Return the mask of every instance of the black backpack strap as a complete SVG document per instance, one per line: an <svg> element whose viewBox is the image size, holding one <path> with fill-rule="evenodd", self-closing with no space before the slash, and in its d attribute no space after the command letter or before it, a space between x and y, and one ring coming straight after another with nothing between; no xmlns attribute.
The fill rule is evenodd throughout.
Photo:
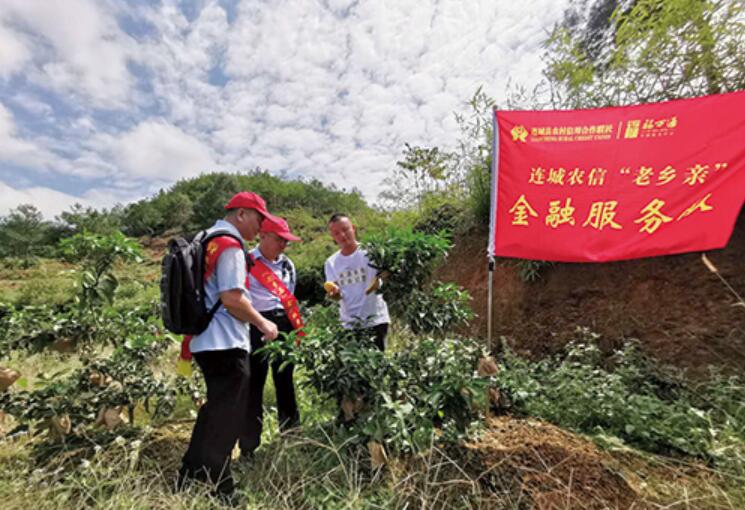
<svg viewBox="0 0 745 510"><path fill-rule="evenodd" d="M210 310L208 311L207 316L207 324L209 324L222 303L218 296L217 300Z"/></svg>
<svg viewBox="0 0 745 510"><path fill-rule="evenodd" d="M205 230L204 235L199 241L204 245L214 238L221 237L230 237L236 240L243 246L243 240L238 236L237 236L230 231L226 229L216 229L208 234Z"/></svg>

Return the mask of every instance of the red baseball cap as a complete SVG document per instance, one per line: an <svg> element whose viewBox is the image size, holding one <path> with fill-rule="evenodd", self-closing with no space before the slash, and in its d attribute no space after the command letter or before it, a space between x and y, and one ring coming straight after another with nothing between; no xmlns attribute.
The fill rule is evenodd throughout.
<svg viewBox="0 0 745 510"><path fill-rule="evenodd" d="M264 233L274 233L285 240L294 242L301 241L301 239L291 233L288 223L283 218L274 216L274 219L263 222L260 231Z"/></svg>
<svg viewBox="0 0 745 510"><path fill-rule="evenodd" d="M234 195L224 207L226 210L242 208L257 210L264 218L271 220L276 221L278 218L270 214L267 209L264 199L257 194L252 192L247 192L243 191Z"/></svg>

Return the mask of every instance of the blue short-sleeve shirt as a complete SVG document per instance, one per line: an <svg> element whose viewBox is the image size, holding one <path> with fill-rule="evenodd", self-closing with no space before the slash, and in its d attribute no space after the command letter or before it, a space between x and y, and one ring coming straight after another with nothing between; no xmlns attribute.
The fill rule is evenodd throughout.
<svg viewBox="0 0 745 510"><path fill-rule="evenodd" d="M207 329L200 334L193 337L190 343L191 353L207 351L224 350L239 348L250 352L249 325L235 318L221 305L216 312ZM240 289L248 299L251 299L245 286L246 278L246 259L242 249L234 248L227 248L219 256L215 270L210 276L205 284L206 303L209 310L219 299L220 293L230 290ZM230 231L240 239L241 235L235 226L224 220L219 220L208 231L223 229Z"/></svg>

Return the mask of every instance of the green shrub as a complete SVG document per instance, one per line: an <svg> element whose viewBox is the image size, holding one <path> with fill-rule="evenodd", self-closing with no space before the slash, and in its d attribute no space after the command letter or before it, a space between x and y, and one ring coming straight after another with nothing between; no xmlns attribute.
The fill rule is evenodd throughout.
<svg viewBox="0 0 745 510"><path fill-rule="evenodd" d="M126 237L119 231L113 233L102 235L85 232L77 234L65 239L60 242L60 249L66 260L82 262L78 299L83 307L96 307L105 302L112 303L119 283L113 272L114 263L118 261L131 261L140 262L142 255L141 248L135 240Z"/></svg>
<svg viewBox="0 0 745 510"><path fill-rule="evenodd" d="M635 344L631 343L619 350L608 360L595 345L597 336L580 329L578 341L570 344L562 354L536 362L522 359L507 351L497 378L501 389L511 400L516 411L545 419L563 427L590 434L614 435L644 450L661 453L675 452L715 459L727 458L721 451L722 445L745 441L745 395L742 391L744 384L741 380L731 379L724 385L721 379L714 379L705 385L693 386L679 373L659 366L641 354Z"/></svg>
<svg viewBox="0 0 745 510"><path fill-rule="evenodd" d="M316 308L310 316L307 334L298 345L290 338L268 344L264 349L270 353L282 355L297 365L305 367L309 384L318 392L338 402L354 403L353 418L347 425L358 441L374 440L385 444L389 451L416 451L428 447L438 436L444 441L457 441L478 420L487 405L486 390L492 380L476 375L477 362L485 353L476 341L464 339L416 339L405 349L392 353L384 353L374 348L373 339L362 337L340 327L332 308Z"/></svg>
<svg viewBox="0 0 745 510"><path fill-rule="evenodd" d="M123 406L128 412L130 424L134 424L134 409L138 405L153 418L161 418L170 414L175 406L176 388L165 379L155 375L149 365L162 351L166 343L161 342L148 344L126 345L119 348L108 358L84 361L84 366L68 374L63 370L43 378L40 388L29 391L25 390L3 392L0 396L0 410L11 415L25 426L49 427L49 419L68 417L73 428L70 432L76 435L85 434L85 428L96 424L102 410Z"/></svg>
<svg viewBox="0 0 745 510"><path fill-rule="evenodd" d="M451 237L459 223L461 213L458 207L457 203L442 200L432 205L428 204L424 206L422 212L414 225L413 232L420 232L433 235L445 235Z"/></svg>
<svg viewBox="0 0 745 510"><path fill-rule="evenodd" d="M385 231L369 234L364 239L363 246L367 251L372 266L381 273L386 272L390 274L381 290L394 316L404 320L414 333L444 334L456 327L469 321L474 316L470 306L470 294L456 285L430 281L434 265L447 254L451 244L444 232L437 234L428 234L407 229L390 228Z"/></svg>
<svg viewBox="0 0 745 510"><path fill-rule="evenodd" d="M5 267L5 269L13 270L20 269L28 269L33 268L38 266L40 262L40 258L34 255L30 255L24 258L14 257L11 256L2 258L2 263Z"/></svg>
<svg viewBox="0 0 745 510"><path fill-rule="evenodd" d="M322 303L325 297L325 292L322 285L325 279L323 265L312 267L304 267L296 268L296 283L295 296L302 301L308 306L313 306Z"/></svg>
<svg viewBox="0 0 745 510"><path fill-rule="evenodd" d="M470 305L471 296L467 291L452 283L439 283L426 290L415 289L410 293L409 302L404 313L404 319L414 333L437 334L443 334L471 320L474 315Z"/></svg>
<svg viewBox="0 0 745 510"><path fill-rule="evenodd" d="M367 234L363 239L362 246L367 252L371 265L380 272L386 271L391 275L383 288L383 292L394 313L402 314L405 309L412 291L426 284L437 261L445 256L451 245L448 239L440 236L414 232L410 229L398 229L390 228L383 231Z"/></svg>
<svg viewBox="0 0 745 510"><path fill-rule="evenodd" d="M491 157L486 160L473 165L467 175L468 187L469 194L467 200L467 205L473 216L475 224L485 228L489 226L490 222L491 204Z"/></svg>
<svg viewBox="0 0 745 510"><path fill-rule="evenodd" d="M153 342L164 335L158 311L159 304L157 300L122 309L109 306L94 309L82 308L68 304L54 306L50 305L22 306L0 305L0 356L8 356L14 351L23 350L34 352L52 346L59 348L70 349L80 347L87 351L106 345L120 347L126 344L137 344Z"/></svg>
<svg viewBox="0 0 745 510"><path fill-rule="evenodd" d="M69 308L62 306L39 305L33 306L15 306L7 305L2 305L0 316L0 355L9 356L14 350L39 350L53 343L55 339L64 337L69 333L73 333L68 329L70 315Z"/></svg>

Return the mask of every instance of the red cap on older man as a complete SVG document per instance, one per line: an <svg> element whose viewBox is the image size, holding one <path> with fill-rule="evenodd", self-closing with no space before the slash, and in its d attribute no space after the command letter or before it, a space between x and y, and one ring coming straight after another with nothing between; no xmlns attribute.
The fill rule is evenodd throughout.
<svg viewBox="0 0 745 510"><path fill-rule="evenodd" d="M287 221L280 217L274 217L274 219L263 222L260 231L263 233L274 233L280 237L288 241L301 241L300 238L292 234Z"/></svg>

